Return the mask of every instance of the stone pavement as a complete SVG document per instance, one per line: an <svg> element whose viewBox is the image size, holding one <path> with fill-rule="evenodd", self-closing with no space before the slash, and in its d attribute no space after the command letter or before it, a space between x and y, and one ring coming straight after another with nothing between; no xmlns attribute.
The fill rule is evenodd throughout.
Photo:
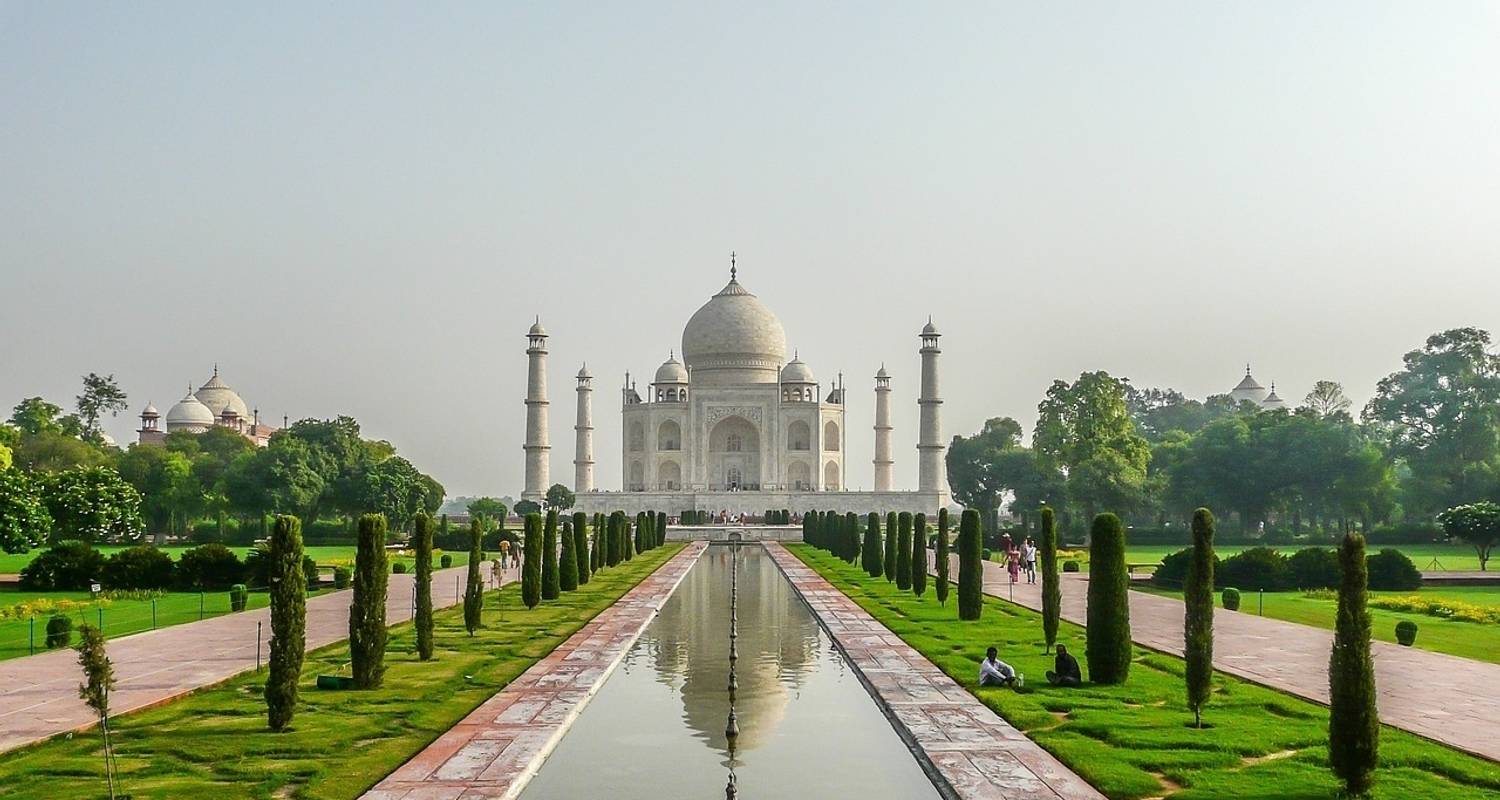
<svg viewBox="0 0 1500 800"><path fill-rule="evenodd" d="M1104 797L1040 746L1018 731L778 543L764 545L817 617L908 744L962 800L1014 800L1036 798L1043 800L1085 800Z"/></svg>
<svg viewBox="0 0 1500 800"><path fill-rule="evenodd" d="M259 650L262 663L269 653L270 627L268 607L111 639L106 644L118 683L110 698L113 715L148 708L255 668L257 661L257 623L264 623ZM65 649L0 662L0 753L57 735L94 726L98 718L77 696L81 675L74 650ZM348 639L348 610L353 590L342 590L307 599L306 644L308 650ZM392 575L388 587L387 620L392 625L412 618L415 574ZM444 608L461 602L462 584L467 566L433 571L433 598L435 607ZM502 578L507 584L517 578L514 567ZM490 585L490 569L486 563L482 572Z"/></svg>
<svg viewBox="0 0 1500 800"><path fill-rule="evenodd" d="M468 800L517 797L582 710L621 661L708 545L700 541L689 545L661 567L434 742L362 796L367 800ZM601 754L601 768L607 768L609 754Z"/></svg>
<svg viewBox="0 0 1500 800"><path fill-rule="evenodd" d="M1500 759L1500 665L1376 641L1371 644L1376 671L1377 701L1382 722L1491 760ZM1333 631L1255 615L1255 595L1246 593L1240 613L1217 608L1214 617L1214 667L1220 671L1326 705L1328 701L1327 671ZM1183 652L1183 605L1181 600L1138 591L1129 592L1132 638L1140 645L1177 655ZM1083 625L1086 617L1087 573L1062 573L1062 618ZM1004 567L995 562L985 562L984 592L1008 600L1013 590ZM1014 587L1014 603L1040 610L1040 584L1026 584L1024 576ZM957 579L956 557L950 574Z"/></svg>

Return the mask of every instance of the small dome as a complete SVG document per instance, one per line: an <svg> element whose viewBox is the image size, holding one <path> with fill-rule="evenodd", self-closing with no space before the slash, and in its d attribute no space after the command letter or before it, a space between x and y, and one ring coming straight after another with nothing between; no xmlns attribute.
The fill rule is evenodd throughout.
<svg viewBox="0 0 1500 800"><path fill-rule="evenodd" d="M930 316L927 323L923 328L921 332L921 336L938 336L940 335Z"/></svg>
<svg viewBox="0 0 1500 800"><path fill-rule="evenodd" d="M154 405L148 402L148 404L141 413L141 417L159 417L159 412L154 406Z"/></svg>
<svg viewBox="0 0 1500 800"><path fill-rule="evenodd" d="M546 337L547 335L545 329L540 322L539 317L537 317L535 323L529 328L528 336L535 337Z"/></svg>
<svg viewBox="0 0 1500 800"><path fill-rule="evenodd" d="M115 447L117 446L116 442L110 434L101 430L99 433L100 443L109 447Z"/></svg>
<svg viewBox="0 0 1500 800"><path fill-rule="evenodd" d="M196 427L206 428L215 424L215 416L210 408L190 393L170 408L166 416L166 422L169 430Z"/></svg>
<svg viewBox="0 0 1500 800"><path fill-rule="evenodd" d="M781 383L814 383L815 380L812 369L795 354L793 360L787 363L781 372Z"/></svg>
<svg viewBox="0 0 1500 800"><path fill-rule="evenodd" d="M880 379L889 378L889 374L883 362L875 376L876 378Z"/></svg>
<svg viewBox="0 0 1500 800"><path fill-rule="evenodd" d="M249 410L247 405L237 393L221 380L216 365L213 374L208 382L202 385L194 395L199 402L206 406L215 418L222 416L226 408L232 409L237 416L243 419L249 417Z"/></svg>
<svg viewBox="0 0 1500 800"><path fill-rule="evenodd" d="M689 375L683 364L675 358L675 351L658 369L655 374L654 383L661 384L680 383L688 383Z"/></svg>
<svg viewBox="0 0 1500 800"><path fill-rule="evenodd" d="M586 364L579 369L576 377L579 379L591 379L592 376L587 369Z"/></svg>
<svg viewBox="0 0 1500 800"><path fill-rule="evenodd" d="M1286 402L1276 394L1274 381L1269 394L1259 403L1263 409L1268 410L1282 409L1286 407Z"/></svg>

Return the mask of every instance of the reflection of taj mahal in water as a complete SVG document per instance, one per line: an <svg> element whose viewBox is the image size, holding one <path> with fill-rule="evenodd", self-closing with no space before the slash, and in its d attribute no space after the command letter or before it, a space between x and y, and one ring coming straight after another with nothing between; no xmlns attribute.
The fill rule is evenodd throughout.
<svg viewBox="0 0 1500 800"><path fill-rule="evenodd" d="M920 333L919 490L894 492L890 399L892 377L882 365L874 378L874 492L847 492L845 388L842 379L825 387L795 352L788 362L784 330L775 313L739 283L733 266L729 283L691 316L683 332L680 361L675 352L658 368L644 395L628 374L621 390L623 424L622 458L623 492L597 492L593 477L592 376L585 367L577 373L577 411L574 485L579 509L591 512L698 509L758 514L767 509L836 508L846 512L933 511L949 502L937 367L940 335L930 319ZM529 330L525 498L540 500L549 485L550 448L547 430L546 332L539 321Z"/></svg>

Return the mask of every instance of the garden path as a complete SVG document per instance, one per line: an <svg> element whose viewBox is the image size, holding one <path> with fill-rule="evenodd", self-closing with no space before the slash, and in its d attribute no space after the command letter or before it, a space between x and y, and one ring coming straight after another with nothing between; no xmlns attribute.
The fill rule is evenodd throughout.
<svg viewBox="0 0 1500 800"><path fill-rule="evenodd" d="M113 715L158 705L186 693L221 682L264 663L271 639L268 607L155 630L108 640L107 649L118 682L110 698ZM81 675L74 650L64 649L0 662L0 753L97 724L97 717L77 696ZM348 638L348 612L353 590L340 590L307 599L306 646L309 651ZM386 612L388 623L395 624L412 618L415 574L390 575ZM434 571L433 598L435 607L443 608L460 603L466 566ZM513 567L502 578L506 584L518 579ZM493 584L487 566L484 572L487 584Z"/></svg>

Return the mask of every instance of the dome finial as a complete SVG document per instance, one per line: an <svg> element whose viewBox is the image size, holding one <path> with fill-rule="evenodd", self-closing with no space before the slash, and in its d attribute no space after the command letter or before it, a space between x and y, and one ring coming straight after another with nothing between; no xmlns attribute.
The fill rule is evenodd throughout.
<svg viewBox="0 0 1500 800"><path fill-rule="evenodd" d="M737 259L735 251L731 251L731 280L732 282L736 280L737 272L736 259Z"/></svg>
<svg viewBox="0 0 1500 800"><path fill-rule="evenodd" d="M217 377L219 373L219 370L217 362L214 362L213 371L213 376Z"/></svg>
<svg viewBox="0 0 1500 800"><path fill-rule="evenodd" d="M1249 362L1247 362L1246 369L1246 375L1248 378L1251 374L1251 366Z"/></svg>

